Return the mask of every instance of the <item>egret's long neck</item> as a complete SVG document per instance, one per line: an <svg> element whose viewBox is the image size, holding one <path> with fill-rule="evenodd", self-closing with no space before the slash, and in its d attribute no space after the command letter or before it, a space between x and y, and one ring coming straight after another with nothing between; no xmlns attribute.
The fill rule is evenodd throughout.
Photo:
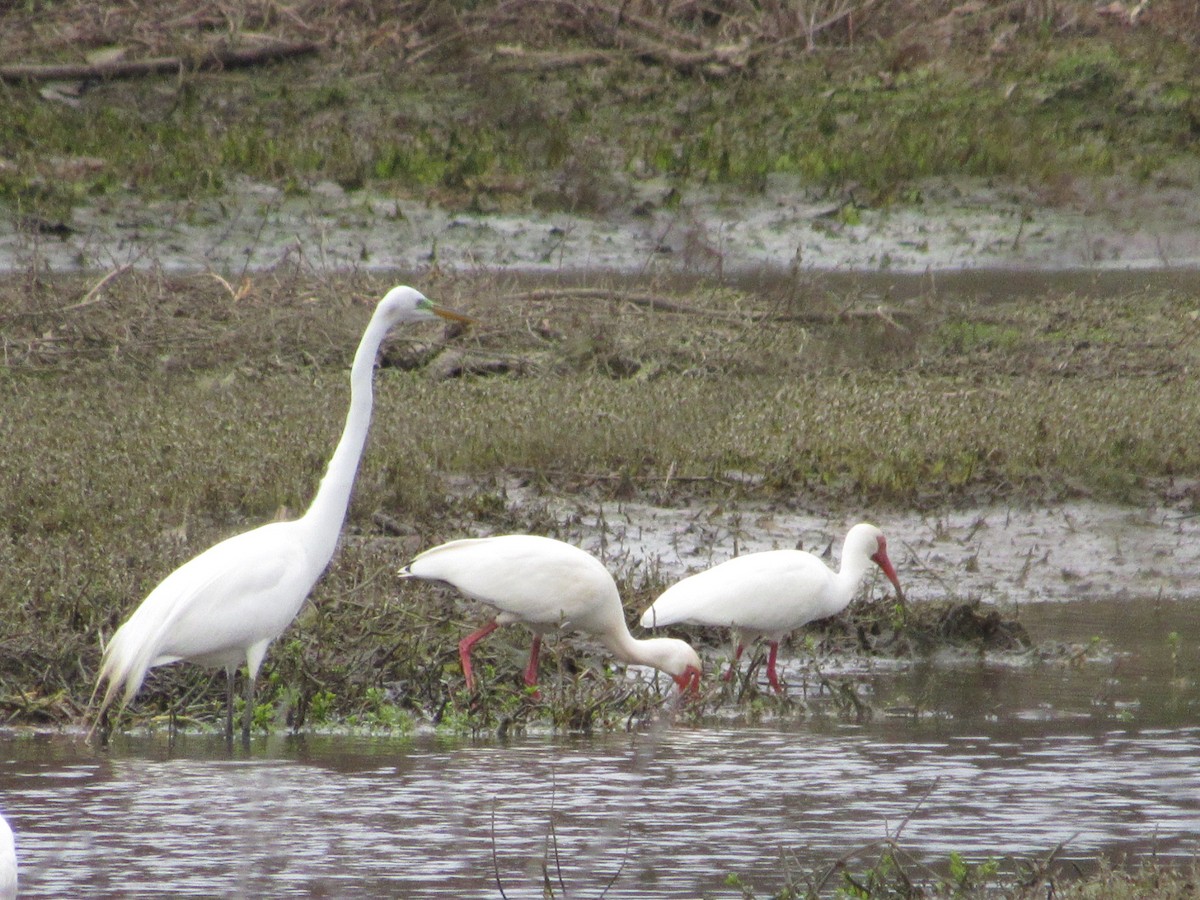
<svg viewBox="0 0 1200 900"><path fill-rule="evenodd" d="M319 537L319 547L326 563L331 558L345 517L353 485L366 440L373 408L373 374L376 355L389 326L381 317L375 315L369 323L356 352L351 372L351 398L343 432L314 498L303 519Z"/></svg>

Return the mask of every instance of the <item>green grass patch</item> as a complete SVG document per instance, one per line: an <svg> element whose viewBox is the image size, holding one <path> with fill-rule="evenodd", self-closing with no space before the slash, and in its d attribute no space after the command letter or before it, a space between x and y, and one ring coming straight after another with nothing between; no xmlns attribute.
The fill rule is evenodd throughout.
<svg viewBox="0 0 1200 900"><path fill-rule="evenodd" d="M487 3L455 16L430 14L407 39L438 47L414 64L382 42L369 3L337 21L337 41L313 56L258 69L97 83L77 98L45 99L36 83L5 85L0 128L0 201L27 214L56 215L111 192L131 189L143 196L200 197L219 195L243 177L297 190L321 181L469 207L545 204L557 193L559 208L604 209L619 199L621 182L653 174L687 185L716 184L758 189L774 173L796 174L818 190L855 185L863 202L903 201L911 184L930 177L976 176L1045 184L1117 173L1146 177L1187 156L1196 125L1193 48L1168 30L1145 28L1116 33L1022 22L1005 54L979 54L966 40L939 47L935 57L889 39L889 15L874 16L878 39L826 43L819 53L778 52L774 34L760 33L754 64L720 79L608 46L596 48L568 28L555 36L555 22L508 21ZM556 67L552 79L535 67L513 69L494 48L533 44L541 52L603 51L592 63ZM721 32L665 20L658 27L705 46L727 40ZM34 28L20 52L51 57L63 50ZM14 9L6 15L16 36L27 13ZM207 37L189 33L173 36L185 46ZM913 10L891 12L897 30ZM172 34L163 33L163 53L172 48ZM232 34L254 25L230 22ZM763 23L741 22L747 35Z"/></svg>

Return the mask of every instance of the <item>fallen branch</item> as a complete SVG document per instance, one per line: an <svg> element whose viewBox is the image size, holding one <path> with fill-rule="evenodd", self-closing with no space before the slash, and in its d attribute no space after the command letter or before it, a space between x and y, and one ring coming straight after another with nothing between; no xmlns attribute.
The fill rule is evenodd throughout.
<svg viewBox="0 0 1200 900"><path fill-rule="evenodd" d="M641 475L633 475L626 473L607 473L557 470L514 466L508 467L507 471L529 478L541 478L580 481L588 483L622 482L645 483L652 485L663 479L659 474ZM666 487L669 481L699 484L733 485L739 483L732 479L718 476L706 475L687 476L672 473L670 479L662 485Z"/></svg>
<svg viewBox="0 0 1200 900"><path fill-rule="evenodd" d="M89 64L14 65L0 66L0 81L97 80L133 77L189 71L217 70L252 66L275 60L317 52L318 44L308 41L297 42L272 39L253 46L215 48L209 51L185 56L155 57L136 60L114 60Z"/></svg>
<svg viewBox="0 0 1200 900"><path fill-rule="evenodd" d="M76 310L96 302L101 292L109 283L127 272L133 267L129 264L125 264L109 272L85 294L80 301L62 308L59 312L64 312Z"/></svg>
<svg viewBox="0 0 1200 900"><path fill-rule="evenodd" d="M598 288L564 288L560 289L541 289L510 295L509 299L519 301L592 300L621 302L654 310L672 313L703 316L730 321L742 322L747 321L792 322L802 324L833 324L846 321L878 319L896 330L907 331L897 320L912 317L908 311L881 307L858 309L846 309L830 312L813 311L799 312L738 314L695 307L675 302L653 294L637 294Z"/></svg>
<svg viewBox="0 0 1200 900"><path fill-rule="evenodd" d="M625 303L661 311L685 314L700 315L733 320L744 318L723 312L702 309L677 303L653 294L633 294L621 291L598 288L563 288L561 289L539 289L512 295L509 299L519 301L592 300Z"/></svg>
<svg viewBox="0 0 1200 900"><path fill-rule="evenodd" d="M876 308L858 309L845 309L834 312L822 312L816 311L765 315L760 318L765 321L792 322L804 324L832 324L849 321L877 319L892 329L904 332L910 330L898 322L897 318L908 318L912 315L905 310L888 309L881 306Z"/></svg>
<svg viewBox="0 0 1200 900"><path fill-rule="evenodd" d="M751 40L745 37L736 43L713 46L696 34L672 27L664 20L635 15L623 4L619 8L588 0L528 0L509 5L504 11L507 17L519 22L521 16L535 15L539 21L557 21L557 28L602 46L608 52L584 51L560 53L547 52L530 54L513 47L497 47L494 54L508 57L506 68L522 64L526 67L539 64L547 70L615 60L614 50L649 64L671 67L686 75L701 72L712 77L721 77L745 68L750 58Z"/></svg>
<svg viewBox="0 0 1200 900"><path fill-rule="evenodd" d="M619 57L610 51L591 50L568 52L554 52L528 51L517 45L499 45L493 49L494 69L500 71L551 71L569 68L577 68L595 64L608 64Z"/></svg>
<svg viewBox="0 0 1200 900"><path fill-rule="evenodd" d="M744 68L749 57L750 45L747 40L738 44L728 45L699 50L679 50L651 39L636 35L620 35L619 44L627 47L640 59L674 68L686 76L700 70L711 76L719 77Z"/></svg>

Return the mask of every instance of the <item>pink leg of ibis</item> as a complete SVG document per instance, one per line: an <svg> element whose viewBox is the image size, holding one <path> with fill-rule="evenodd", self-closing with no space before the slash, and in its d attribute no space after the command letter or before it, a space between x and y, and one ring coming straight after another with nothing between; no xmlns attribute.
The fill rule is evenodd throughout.
<svg viewBox="0 0 1200 900"><path fill-rule="evenodd" d="M533 639L530 658L524 674L524 678L525 684L529 687L536 687L538 679L538 664L541 642L541 636L535 633Z"/></svg>
<svg viewBox="0 0 1200 900"><path fill-rule="evenodd" d="M778 641L771 641L769 644L768 667L767 671L768 679L771 686L776 692L782 694L784 690L777 676L776 666L778 649Z"/></svg>
<svg viewBox="0 0 1200 900"><path fill-rule="evenodd" d="M458 646L460 659L464 674L467 688L470 692L474 690L474 681L470 658L470 652L475 644L498 628L499 624L494 621L472 633L460 641Z"/></svg>
<svg viewBox="0 0 1200 900"><path fill-rule="evenodd" d="M733 678L737 667L744 650L744 644L738 643L735 648L735 653L728 669L724 675L723 680L728 681Z"/></svg>

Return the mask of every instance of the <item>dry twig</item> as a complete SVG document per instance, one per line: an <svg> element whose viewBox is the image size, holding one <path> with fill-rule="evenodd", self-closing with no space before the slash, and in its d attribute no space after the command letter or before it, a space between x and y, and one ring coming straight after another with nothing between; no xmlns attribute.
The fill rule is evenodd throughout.
<svg viewBox="0 0 1200 900"><path fill-rule="evenodd" d="M189 56L174 56L129 60L115 60L86 64L56 64L48 65L20 64L0 66L0 80L9 81L96 80L174 73L184 71L219 70L257 65L270 61L317 52L318 45L310 41L291 41L271 39L252 46L215 48L208 52Z"/></svg>

